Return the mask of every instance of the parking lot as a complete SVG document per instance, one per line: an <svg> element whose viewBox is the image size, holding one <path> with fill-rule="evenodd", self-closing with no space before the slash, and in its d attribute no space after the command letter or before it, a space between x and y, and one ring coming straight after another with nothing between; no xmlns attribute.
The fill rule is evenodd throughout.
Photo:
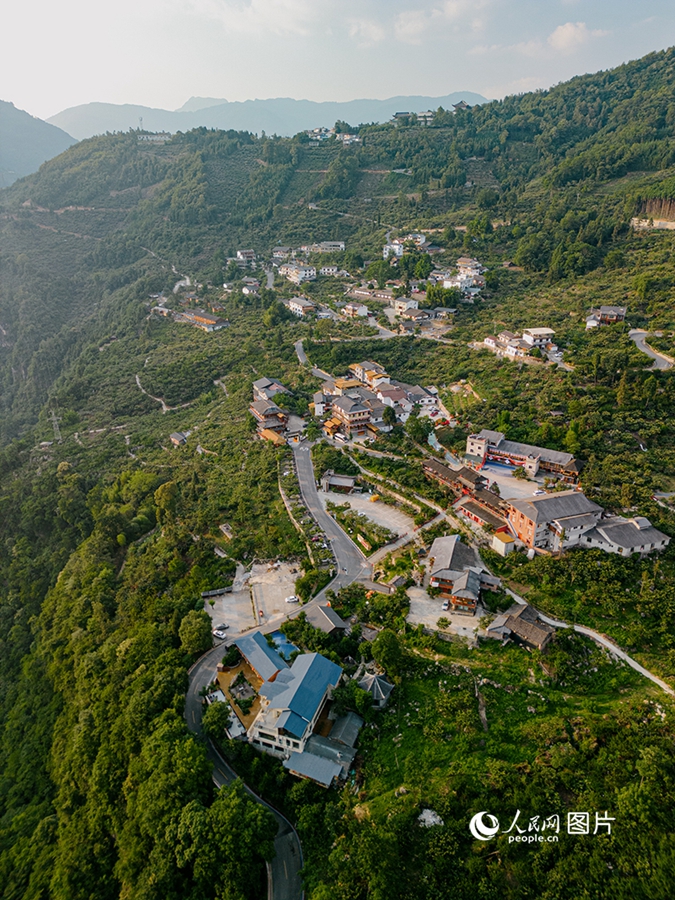
<svg viewBox="0 0 675 900"><path fill-rule="evenodd" d="M294 564L281 562L270 565L256 563L248 574L242 565L238 565L232 592L205 601L204 608L211 616L214 627L221 624L228 624L228 638L236 636L257 625L263 625L274 619L280 618L294 609L295 605L285 603L285 597L294 594L295 581L299 574Z"/></svg>
<svg viewBox="0 0 675 900"><path fill-rule="evenodd" d="M362 513L374 523L387 528L399 536L411 534L414 528L414 520L397 508L380 501L371 502L369 494L347 494L319 491L319 497L325 509L328 501L338 506L348 502L355 512Z"/></svg>
<svg viewBox="0 0 675 900"><path fill-rule="evenodd" d="M243 566L238 565L233 585L233 591L205 601L204 608L211 616L214 627L223 623L229 625L228 636L234 636L247 630L256 624L248 581L249 576Z"/></svg>
<svg viewBox="0 0 675 900"><path fill-rule="evenodd" d="M257 564L253 566L250 580L252 597L258 619L258 624L266 624L271 621L286 615L296 607L285 602L285 598L295 593L295 581L300 575L296 565L282 562L270 566L263 564ZM263 616L259 615L262 610Z"/></svg>

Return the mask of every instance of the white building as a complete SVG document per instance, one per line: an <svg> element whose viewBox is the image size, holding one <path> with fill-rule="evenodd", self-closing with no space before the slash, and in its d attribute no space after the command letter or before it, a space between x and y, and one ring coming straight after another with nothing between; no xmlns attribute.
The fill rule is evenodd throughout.
<svg viewBox="0 0 675 900"><path fill-rule="evenodd" d="M307 315L315 310L315 304L311 301L304 297L294 297L288 303L288 309L294 314L301 317Z"/></svg>
<svg viewBox="0 0 675 900"><path fill-rule="evenodd" d="M349 317L367 317L369 314L368 307L357 302L348 302L343 309L344 314Z"/></svg>
<svg viewBox="0 0 675 900"><path fill-rule="evenodd" d="M529 348L536 348L541 349L545 348L552 343L552 339L555 333L551 328L532 328L523 330L522 338Z"/></svg>
<svg viewBox="0 0 675 900"><path fill-rule="evenodd" d="M393 299L392 305L397 315L412 309L419 309L419 303L417 299L409 298L402 298Z"/></svg>
<svg viewBox="0 0 675 900"><path fill-rule="evenodd" d="M387 260L390 256L394 256L398 258L402 257L404 253L404 247L402 243L390 243L383 246L383 259Z"/></svg>
<svg viewBox="0 0 675 900"><path fill-rule="evenodd" d="M279 273L293 283L300 284L306 281L311 281L316 279L316 268L312 266L290 263L280 266Z"/></svg>
<svg viewBox="0 0 675 900"><path fill-rule="evenodd" d="M337 265L330 265L320 267L319 274L323 276L328 276L337 277L339 270Z"/></svg>

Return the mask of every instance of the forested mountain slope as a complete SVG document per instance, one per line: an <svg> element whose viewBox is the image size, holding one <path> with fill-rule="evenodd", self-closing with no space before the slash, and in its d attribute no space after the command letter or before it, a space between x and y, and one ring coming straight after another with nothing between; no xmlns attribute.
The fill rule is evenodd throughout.
<svg viewBox="0 0 675 900"><path fill-rule="evenodd" d="M299 559L311 581L316 575L278 494L281 455L254 437L248 410L253 379L277 376L292 390L288 404L303 415L320 383L298 360L293 344L302 338L312 361L340 373L350 362L373 357L400 379L436 385L450 403L450 385L468 379L474 390L447 445L460 450L469 426L499 428L511 438L566 450L587 460L582 487L606 507L626 515L646 514L657 527L675 536L675 514L654 492L675 490L675 381L673 370L652 371L621 325L585 332L585 314L598 303L620 303L663 352L675 352L672 239L668 231L633 230L631 218L658 210L667 217L675 192L675 53L667 50L615 70L453 115L439 112L433 125L364 126L361 145L350 147L198 129L156 146L130 132L85 140L0 194L0 886L3 898L254 899L264 895L264 867L275 828L238 788L215 794L203 748L188 732L182 717L188 667L212 639L199 593L231 580L236 562L282 557ZM270 761L240 752L240 771L293 818L302 839L311 900L491 898L665 897L674 876L670 832L674 780L672 702L648 683L567 635L543 670L535 654L436 647L402 621L397 601L373 611L402 643L392 711L363 732L363 782L341 795L291 780ZM345 239L348 251L334 258L357 278L378 281L384 235L422 230L441 245L437 263L450 267L461 253L476 255L489 267L485 300L460 307L447 343L411 337L376 340L354 323L298 322L278 302L294 290L281 282L255 296L222 292L229 256L247 246L266 256L274 245ZM601 629L670 683L675 683L675 544L658 559L619 559L592 551L514 562L513 579L551 613ZM470 840L466 811L491 810L505 821L520 808L543 814L558 809L615 810L616 834L495 852ZM553 326L570 368L519 367L471 346L494 329ZM205 300L221 305L229 327L210 335L150 314L151 294L171 291L187 275ZM402 434L407 461L378 464L412 491L426 490L418 448ZM335 281L320 280L306 291L330 303L342 295ZM422 830L416 819L421 808L434 807L446 825ZM488 701L488 731L475 711L478 686ZM191 432L186 446L172 449L169 434ZM366 600L346 593L347 612Z"/></svg>
<svg viewBox="0 0 675 900"><path fill-rule="evenodd" d="M112 131L123 131L137 127L141 117L145 128L153 131L184 132L200 127L228 130L244 130L259 134L263 133L290 136L302 130L318 127L331 127L338 119L352 123L388 121L398 110L419 112L443 106L449 108L463 100L473 106L487 101L482 95L469 91L451 93L442 97L414 96L402 96L379 100L357 100L341 102L318 102L285 98L260 99L229 102L225 100L193 98L176 111L126 104L122 105L98 102L85 104L64 110L49 119L51 123L82 139Z"/></svg>
<svg viewBox="0 0 675 900"><path fill-rule="evenodd" d="M74 138L62 129L32 116L25 112L14 107L12 103L0 101L0 188L7 187L19 178L36 171L43 162L59 154L76 142Z"/></svg>

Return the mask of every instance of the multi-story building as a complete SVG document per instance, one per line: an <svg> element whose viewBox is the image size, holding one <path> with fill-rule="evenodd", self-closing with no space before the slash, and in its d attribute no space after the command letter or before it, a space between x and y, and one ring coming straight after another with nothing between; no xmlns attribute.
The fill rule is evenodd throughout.
<svg viewBox="0 0 675 900"><path fill-rule="evenodd" d="M369 314L368 307L357 302L348 302L343 309L343 312L346 316L354 318L361 317L367 317Z"/></svg>
<svg viewBox="0 0 675 900"><path fill-rule="evenodd" d="M377 363L370 360L366 360L360 363L356 363L352 364L348 367L350 372L362 383L367 384L370 388L374 389L378 386L390 382L390 377L382 366Z"/></svg>
<svg viewBox="0 0 675 900"><path fill-rule="evenodd" d="M481 584L480 572L481 568L475 551L460 541L459 534L435 539L430 549L428 558L429 586L438 589L441 597L447 598L454 612L471 615L475 613L480 598Z"/></svg>
<svg viewBox="0 0 675 900"><path fill-rule="evenodd" d="M582 464L571 454L507 440L503 433L484 429L477 434L468 435L465 453L469 460L481 466L490 461L516 467L522 467L530 476L535 476L540 470L561 476L565 480L576 481Z"/></svg>
<svg viewBox="0 0 675 900"><path fill-rule="evenodd" d="M257 427L260 432L264 429L274 431L282 431L286 428L287 418L286 414L272 401L266 400L257 400L250 403L249 410L256 420Z"/></svg>
<svg viewBox="0 0 675 900"><path fill-rule="evenodd" d="M288 303L289 310L294 314L298 316L304 316L314 311L315 309L315 304L311 301L304 297L297 297L291 299Z"/></svg>
<svg viewBox="0 0 675 900"><path fill-rule="evenodd" d="M388 260L391 256L398 258L402 257L404 253L404 246L400 243L390 243L383 246L383 259Z"/></svg>
<svg viewBox="0 0 675 900"><path fill-rule="evenodd" d="M417 299L409 298L397 298L392 300L391 304L396 314L398 315L412 309L419 309L419 302Z"/></svg>
<svg viewBox="0 0 675 900"><path fill-rule="evenodd" d="M606 325L614 324L624 321L627 311L626 307L616 306L599 306L601 307L591 309L590 315L586 318L586 330Z"/></svg>
<svg viewBox="0 0 675 900"><path fill-rule="evenodd" d="M312 281L316 279L316 268L312 266L293 263L286 263L279 267L279 273L293 283L298 284L308 281Z"/></svg>
<svg viewBox="0 0 675 900"><path fill-rule="evenodd" d="M360 398L356 399L348 395L339 397L332 402L332 415L334 419L338 420L348 434L362 434L366 432L366 427L370 421L371 416L370 411Z"/></svg>
<svg viewBox="0 0 675 900"><path fill-rule="evenodd" d="M292 248L287 246L278 246L272 249L272 259L286 259L290 256Z"/></svg>
<svg viewBox="0 0 675 900"><path fill-rule="evenodd" d="M524 329L522 339L529 348L545 349L552 345L552 339L555 333L552 329L543 327Z"/></svg>

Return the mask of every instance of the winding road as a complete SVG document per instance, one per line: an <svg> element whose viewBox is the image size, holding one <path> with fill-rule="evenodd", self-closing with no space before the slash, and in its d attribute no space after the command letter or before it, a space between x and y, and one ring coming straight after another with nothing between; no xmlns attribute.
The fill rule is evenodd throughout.
<svg viewBox="0 0 675 900"><path fill-rule="evenodd" d="M629 337L635 344L638 350L649 357L654 361L651 368L655 370L667 370L673 367L673 361L667 356L655 350L646 343L649 332L639 329L632 329L629 333Z"/></svg>
<svg viewBox="0 0 675 900"><path fill-rule="evenodd" d="M335 521L323 508L318 495L311 456L311 444L306 441L294 447L294 455L298 480L304 504L314 519L329 539L335 557L337 572L332 582L313 599L312 603L322 602L325 598L326 589L332 589L336 591L362 577L371 578L372 566L355 544Z"/></svg>
<svg viewBox="0 0 675 900"><path fill-rule="evenodd" d="M311 456L311 443L304 442L294 447L297 474L302 496L307 509L330 540L337 566L336 577L310 603L290 613L288 618L298 614L309 606L325 601L326 591L330 588L336 591L361 577L371 577L372 567L358 548L334 520L324 511L318 495ZM285 817L246 786L247 791L255 800L271 810L279 825L275 843L275 857L268 865L268 900L302 900L304 894L301 873L303 862L301 845L297 833ZM219 787L232 782L238 777L203 733L201 722L202 714L202 702L201 690L212 681L217 664L221 659L226 645L222 643L204 654L189 671L189 684L185 704L185 719L189 729L204 741L209 759L213 765L213 781ZM276 620L273 625L251 631L275 630L280 625Z"/></svg>
<svg viewBox="0 0 675 900"><path fill-rule="evenodd" d="M268 900L302 900L304 892L300 873L303 865L302 850L298 836L293 827L283 815L264 801L246 785L246 790L256 801L270 810L279 824L274 842L275 856L268 865ZM204 739L208 757L213 766L213 780L218 788L236 781L237 775L220 755L210 740L205 738L201 727L202 705L201 688L212 681L217 664L222 658L224 646L220 644L202 656L189 672L189 684L185 705L185 719L190 730Z"/></svg>

